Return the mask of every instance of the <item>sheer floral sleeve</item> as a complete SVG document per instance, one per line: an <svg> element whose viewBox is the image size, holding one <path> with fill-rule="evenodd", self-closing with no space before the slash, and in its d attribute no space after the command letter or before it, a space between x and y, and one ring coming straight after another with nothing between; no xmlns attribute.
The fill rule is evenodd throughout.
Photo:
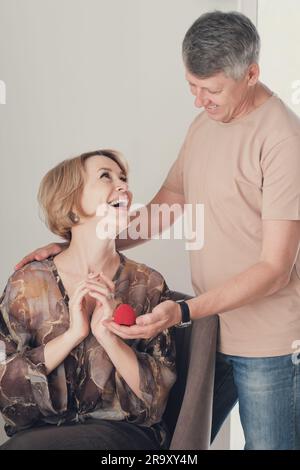
<svg viewBox="0 0 300 470"><path fill-rule="evenodd" d="M56 413L51 400L44 363L44 345L34 346L35 340L31 330L32 317L30 313L30 297L25 296L29 287L34 292L34 284L30 279L30 283L26 282L26 273L21 270L14 274L9 280L0 301L0 342L1 350L0 373L0 408L6 423L6 430L9 435L10 428L16 427L20 430L34 424L43 416Z"/></svg>

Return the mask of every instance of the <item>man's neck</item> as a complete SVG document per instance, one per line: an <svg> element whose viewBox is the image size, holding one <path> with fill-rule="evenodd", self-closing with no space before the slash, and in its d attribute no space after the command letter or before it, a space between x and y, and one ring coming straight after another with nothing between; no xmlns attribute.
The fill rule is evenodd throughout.
<svg viewBox="0 0 300 470"><path fill-rule="evenodd" d="M237 120L242 118L256 109L262 105L271 97L273 93L266 86L259 81L253 88L249 94L241 105L240 108L233 118L229 122Z"/></svg>

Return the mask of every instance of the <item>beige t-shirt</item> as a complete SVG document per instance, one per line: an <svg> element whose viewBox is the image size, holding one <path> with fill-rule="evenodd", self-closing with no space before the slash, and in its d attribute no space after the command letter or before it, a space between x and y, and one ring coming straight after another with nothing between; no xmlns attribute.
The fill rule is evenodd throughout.
<svg viewBox="0 0 300 470"><path fill-rule="evenodd" d="M300 120L277 96L272 95L266 102L247 115L228 124L211 120L204 111L192 123L182 148L164 183L165 188L184 195L186 203L204 203L204 248L189 253L190 257L193 287L197 296L215 287L259 261L262 242L262 219L291 220L300 220ZM232 355L255 357L263 357L289 354L296 351L292 348L293 341L300 340L300 257L299 253L288 286L272 295L247 305L219 315L220 321L219 351Z"/></svg>

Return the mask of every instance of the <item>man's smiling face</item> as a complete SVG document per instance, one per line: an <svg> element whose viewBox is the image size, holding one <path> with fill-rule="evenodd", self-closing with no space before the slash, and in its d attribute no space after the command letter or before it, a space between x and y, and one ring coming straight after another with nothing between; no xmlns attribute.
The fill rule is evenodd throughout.
<svg viewBox="0 0 300 470"><path fill-rule="evenodd" d="M195 97L195 107L204 108L210 118L216 121L229 122L239 116L243 111L243 107L247 99L249 91L249 70L242 79L236 80L225 75L224 72L220 72L211 77L205 78L200 78L192 74L186 70L186 78L189 84L191 92Z"/></svg>

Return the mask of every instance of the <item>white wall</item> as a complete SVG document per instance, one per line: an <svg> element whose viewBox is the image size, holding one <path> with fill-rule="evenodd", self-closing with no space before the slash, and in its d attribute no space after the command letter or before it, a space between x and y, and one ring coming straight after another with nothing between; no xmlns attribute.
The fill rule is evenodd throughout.
<svg viewBox="0 0 300 470"><path fill-rule="evenodd" d="M294 112L300 115L300 29L299 25L300 13L300 4L299 0L286 0L283 2L280 0L259 0L258 7L258 26L262 41L261 62L261 74L262 80L290 106Z"/></svg>
<svg viewBox="0 0 300 470"><path fill-rule="evenodd" d="M3 286L15 262L27 252L54 239L37 217L36 194L42 175L53 165L62 159L84 151L107 146L122 149L131 164L131 185L137 202L146 202L158 189L178 151L188 126L196 113L184 77L180 51L182 38L188 26L203 12L212 8L234 8L235 1L154 0L87 0L0 0L0 61L1 79L7 84L7 104L0 107L1 201L1 221L2 267L0 275L0 285ZM131 252L131 256L141 259L159 269L165 274L171 286L191 292L186 254L182 242L155 241Z"/></svg>
<svg viewBox="0 0 300 470"><path fill-rule="evenodd" d="M89 150L105 147L113 147L122 150L128 158L131 168L131 187L135 195L135 202L147 202L158 189L178 151L188 126L196 113L185 81L181 57L181 42L187 28L203 12L214 9L232 10L237 8L237 1L231 0L78 0L0 0L0 79L6 83L6 105L0 104L0 183L1 257L0 288L2 289L15 264L24 254L55 239L42 224L37 215L36 194L41 177L52 166L64 158ZM162 272L172 288L192 293L187 257L182 241L153 241L146 245L131 251L129 256L147 263ZM227 432L214 446L227 447L229 439Z"/></svg>

